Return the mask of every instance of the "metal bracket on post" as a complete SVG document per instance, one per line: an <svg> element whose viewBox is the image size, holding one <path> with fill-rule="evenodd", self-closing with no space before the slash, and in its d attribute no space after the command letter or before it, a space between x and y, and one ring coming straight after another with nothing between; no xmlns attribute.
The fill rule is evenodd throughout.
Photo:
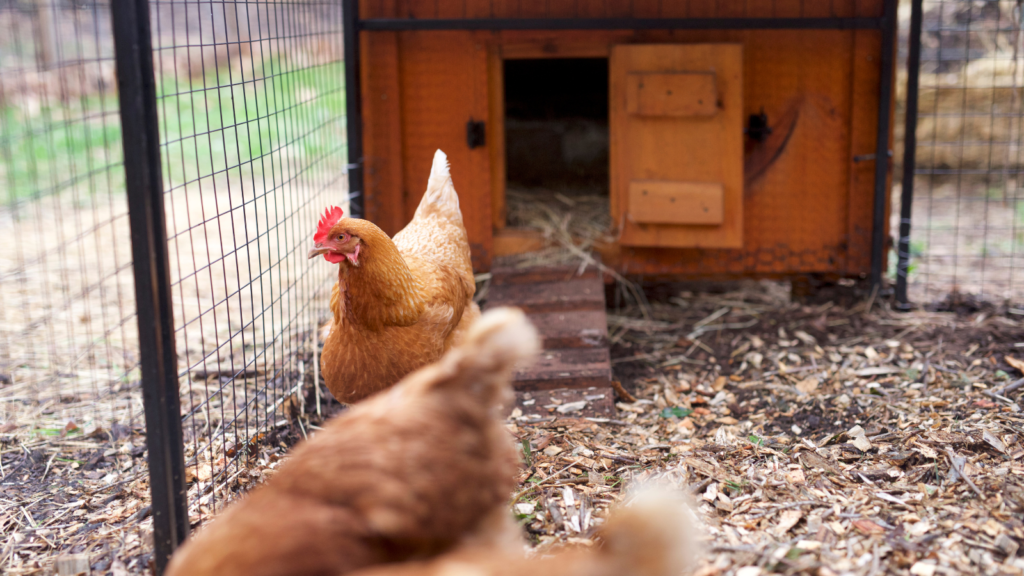
<svg viewBox="0 0 1024 576"><path fill-rule="evenodd" d="M908 71L904 146L903 177L902 181L897 273L895 295L897 309L906 310L910 308L907 290L909 267L910 234L915 171L916 167L916 131L917 127L921 38L923 10L923 0L912 0L907 66Z"/></svg>
<svg viewBox="0 0 1024 576"><path fill-rule="evenodd" d="M885 0L881 31L880 80L879 105L877 128L875 176L872 227L871 258L871 284L873 290L881 289L885 246L885 218L887 191L886 186L890 163L884 159L888 157L889 143L889 135L891 123L894 75L895 41L897 21L897 0Z"/></svg>
<svg viewBox="0 0 1024 576"><path fill-rule="evenodd" d="M148 0L113 0L111 8L124 157L125 177L131 234L141 369L153 518L156 574L162 574L173 551L187 536L189 527L185 486L185 471L166 227L163 194L156 94Z"/></svg>
<svg viewBox="0 0 1024 576"><path fill-rule="evenodd" d="M342 8L345 73L347 145L348 157L349 210L351 217L365 218L364 171L361 112L361 97L359 39L360 24L358 8L359 0L343 0Z"/></svg>

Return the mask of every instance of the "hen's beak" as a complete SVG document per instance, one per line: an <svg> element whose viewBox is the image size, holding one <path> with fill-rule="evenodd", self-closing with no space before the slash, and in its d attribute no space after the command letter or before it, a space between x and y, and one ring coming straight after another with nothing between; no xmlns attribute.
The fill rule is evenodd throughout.
<svg viewBox="0 0 1024 576"><path fill-rule="evenodd" d="M308 253L308 259L311 259L322 254L329 252L329 248L324 247L321 243L317 243Z"/></svg>

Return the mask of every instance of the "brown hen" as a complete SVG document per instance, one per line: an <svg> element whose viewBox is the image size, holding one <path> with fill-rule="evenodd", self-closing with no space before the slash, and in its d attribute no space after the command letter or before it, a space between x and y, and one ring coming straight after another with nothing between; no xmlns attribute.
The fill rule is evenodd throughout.
<svg viewBox="0 0 1024 576"><path fill-rule="evenodd" d="M321 366L326 385L339 401L353 403L393 385L408 373L437 359L455 343L481 312L473 300L475 285L467 236L445 154L438 149L435 155L427 189L411 222L392 239L370 221L344 217L340 208L330 208L320 221L309 258L323 254L327 261L339 265L338 280L331 297L332 323L323 348Z"/></svg>
<svg viewBox="0 0 1024 576"><path fill-rule="evenodd" d="M348 410L296 449L273 477L242 500L230 506L174 554L166 576L209 576L336 575L384 562L427 557L449 549L469 533L489 533L504 515L517 467L517 453L498 409L511 395L509 384L513 365L534 355L538 348L536 332L520 310L506 308L489 311L472 326L463 344L454 348L438 362L415 372L390 390Z"/></svg>

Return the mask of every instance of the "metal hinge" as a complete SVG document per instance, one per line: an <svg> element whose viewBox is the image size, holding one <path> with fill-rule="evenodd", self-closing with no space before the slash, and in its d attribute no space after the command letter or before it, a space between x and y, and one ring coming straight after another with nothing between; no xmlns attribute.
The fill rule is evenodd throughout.
<svg viewBox="0 0 1024 576"><path fill-rule="evenodd" d="M853 161L858 163L864 161L873 160L877 157L875 153L871 153L869 154L857 155L853 157ZM893 157L893 151L888 149L887 155L888 159Z"/></svg>

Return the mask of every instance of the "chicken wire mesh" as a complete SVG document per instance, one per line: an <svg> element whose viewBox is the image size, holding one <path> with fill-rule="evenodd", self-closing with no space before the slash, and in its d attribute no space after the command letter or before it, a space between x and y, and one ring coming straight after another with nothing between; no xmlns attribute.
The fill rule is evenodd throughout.
<svg viewBox="0 0 1024 576"><path fill-rule="evenodd" d="M907 277L910 301L925 305L954 295L948 304L971 297L1019 303L1024 292L1024 203L1021 148L1023 119L1021 90L1024 85L1020 0L923 0L920 51L918 112L915 119L917 139ZM905 3L903 28L909 15L909 1Z"/></svg>
<svg viewBox="0 0 1024 576"><path fill-rule="evenodd" d="M153 1L149 3L159 122L159 138L188 486L189 520L195 525L222 505L229 491L244 487L244 470L258 455L253 446L275 436L314 377L316 329L326 317L332 280L330 272L305 256L320 211L330 203L348 209L344 71L341 3L329 1ZM0 0L0 253L0 447L0 474L6 481L15 457L53 437L65 443L88 431L144 433L135 290L112 23L110 3L76 0L30 1ZM110 486L145 477L144 471L117 467L98 480ZM28 422L24 436L4 434Z"/></svg>
<svg viewBox="0 0 1024 576"><path fill-rule="evenodd" d="M344 174L346 162L341 8L338 2L204 2L156 0L150 3L170 258L179 361L186 464L188 468L190 516L193 523L215 510L256 452L249 448L268 431L284 425L291 398L304 399L302 384L313 382L316 328L328 310L331 276L305 257L319 211L332 202L347 209Z"/></svg>
<svg viewBox="0 0 1024 576"><path fill-rule="evenodd" d="M141 407L137 389L138 367L132 269L113 58L108 3L0 2L0 225L5 239L0 243L0 393L4 423L31 421L38 433L54 434L73 421L81 427L140 424Z"/></svg>

